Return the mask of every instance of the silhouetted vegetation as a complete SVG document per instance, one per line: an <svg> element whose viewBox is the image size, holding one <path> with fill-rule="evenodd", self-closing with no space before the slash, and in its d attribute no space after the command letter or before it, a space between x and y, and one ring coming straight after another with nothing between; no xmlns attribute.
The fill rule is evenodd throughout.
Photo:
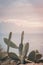
<svg viewBox="0 0 43 65"><path fill-rule="evenodd" d="M38 63L42 56L42 54L41 54L37 51L31 51L29 55L28 56L28 60L33 61L33 62Z"/></svg>
<svg viewBox="0 0 43 65"><path fill-rule="evenodd" d="M25 44L23 44L24 36L24 31L22 31L21 38L21 42L18 47L12 40L11 42L12 32L9 33L9 37L8 38L4 38L4 41L7 45L7 54L9 55L6 56L1 53L2 49L0 47L0 61L6 61L4 60L11 58L9 59L13 60L18 64L23 64L35 62L36 63L42 62L43 64L43 59L40 58L42 58L42 54L40 54L38 50L34 51L36 50L33 50L27 55L29 48L29 42L28 42ZM16 53L9 52L9 48L11 47L15 49L18 49L19 53L19 57Z"/></svg>

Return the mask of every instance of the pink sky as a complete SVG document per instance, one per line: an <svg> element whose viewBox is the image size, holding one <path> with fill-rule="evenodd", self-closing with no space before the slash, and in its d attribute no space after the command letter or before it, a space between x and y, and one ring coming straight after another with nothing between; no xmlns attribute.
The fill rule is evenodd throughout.
<svg viewBox="0 0 43 65"><path fill-rule="evenodd" d="M40 48L41 51L43 51L42 48L43 48L43 0L0 0L0 34L1 32L5 34L5 31L6 33L12 32L12 33L21 33L24 30L25 33L42 33L42 36L40 37L40 36L36 36L35 40L34 39L32 40L32 39L29 40L31 45L30 46L33 45L32 47L34 48L38 48L38 49ZM42 45L41 45L42 42ZM18 40L17 41L18 42ZM38 42L36 43L36 42ZM29 38L30 38L30 37ZM31 37L32 38L32 37ZM1 38L0 38L1 39ZM32 43L31 43L32 42ZM33 43L33 44L32 43ZM3 44L2 44L3 45Z"/></svg>
<svg viewBox="0 0 43 65"><path fill-rule="evenodd" d="M24 28L24 30L26 31L25 29L29 29L30 28L30 30L29 31L32 32L33 31L34 32L35 29L37 33L37 30L40 30L38 32L40 32L43 33L43 3L42 3L43 2L42 0L40 1L40 0L33 0L32 2L31 0L17 0L17 1L10 0L8 1L6 0L6 1L4 0L5 1L5 3L0 0L0 23L1 21L8 22L12 23L12 22L18 26L20 26L21 29ZM32 31L30 31L31 29ZM28 33L28 30L27 30ZM6 4L5 3L6 3Z"/></svg>

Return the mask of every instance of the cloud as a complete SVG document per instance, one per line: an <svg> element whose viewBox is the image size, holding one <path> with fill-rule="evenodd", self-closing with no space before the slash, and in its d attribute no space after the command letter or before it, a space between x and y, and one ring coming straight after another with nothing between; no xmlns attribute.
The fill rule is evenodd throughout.
<svg viewBox="0 0 43 65"><path fill-rule="evenodd" d="M15 33L17 31L18 27L16 24L11 23L1 22L0 25L0 32L4 33L2 32L7 33L12 31L13 33L15 29Z"/></svg>
<svg viewBox="0 0 43 65"><path fill-rule="evenodd" d="M43 5L43 0L0 0L0 7L4 8L2 7L8 7L14 5L14 6L20 4L27 4L31 3L33 6L42 5Z"/></svg>
<svg viewBox="0 0 43 65"><path fill-rule="evenodd" d="M43 14L43 5L42 5L42 8L40 6L38 6L40 4L41 5L42 0L41 0L41 3L40 0L32 0L32 1L31 0L0 0L0 21L4 21L7 22L8 21L8 22L12 22L13 20L14 24L15 24L15 20L16 20L16 24L17 26L15 26L15 30L17 26L19 27L17 29L18 29L18 31L25 30L26 32L29 32L30 31L31 32L32 31L32 32L35 31L35 32L43 32L43 29L42 29L43 27L41 26L43 23L40 22L43 22L43 16L42 15ZM32 29L28 28L29 26L28 25L29 23L27 23L27 22L30 22L32 24L34 22L35 24L29 27L31 27L33 26L34 27L34 26L37 26L37 28L32 28ZM9 24L5 26L6 29L5 31L8 31L6 26L8 26L9 27ZM10 30L14 32L14 31L13 31L14 29L12 28L12 30ZM41 25L39 25L39 22ZM1 27L1 29L4 27ZM34 5L36 5L36 7ZM38 22L38 24L36 24ZM28 31L28 29L30 30ZM22 21L24 21L22 22ZM25 22L23 23L23 22ZM26 24L24 25L24 24ZM3 1L4 1L4 2ZM39 2L39 3L38 2ZM37 3L38 3L38 4ZM26 22L26 23L25 23ZM12 25L11 25L12 26ZM36 30L36 31L35 30Z"/></svg>
<svg viewBox="0 0 43 65"><path fill-rule="evenodd" d="M35 10L35 11L39 17L40 21L43 22L43 5L41 8L40 6L33 9Z"/></svg>
<svg viewBox="0 0 43 65"><path fill-rule="evenodd" d="M36 9L30 4L27 4L23 5L19 5L14 7L2 9L0 9L0 19L3 19L1 20L6 19L21 19L31 21L35 20L34 21L36 20L37 22L37 18L39 20L38 16L34 9Z"/></svg>
<svg viewBox="0 0 43 65"><path fill-rule="evenodd" d="M39 17L39 13L41 15L41 12L43 14L43 11L42 10L43 9L43 5L41 3L43 3L43 0L40 1L40 0L0 0L0 21L7 18L18 18L19 19L20 18L20 19L29 19L29 18L32 18L33 19L33 18L40 19L42 17L42 20L43 20L43 17L42 16ZM42 5L42 9L39 8L40 6L38 6L39 4ZM35 4L36 4L36 7L35 7ZM37 7L38 7L38 8Z"/></svg>
<svg viewBox="0 0 43 65"><path fill-rule="evenodd" d="M8 33L12 31L14 33L19 33L23 31L24 29L25 33L43 33L43 28L39 26L42 25L41 23L34 23L36 22L32 23L22 21L21 24L19 21L15 21L15 24L14 22L10 23L12 22L1 22L0 25L0 32L3 33ZM20 24L20 25L19 26L19 24ZM40 24L41 25L39 25L39 24ZM37 28L37 26L38 26L38 27Z"/></svg>
<svg viewBox="0 0 43 65"><path fill-rule="evenodd" d="M42 5L43 7L43 0L30 0L30 4L31 2L33 6L41 6Z"/></svg>
<svg viewBox="0 0 43 65"><path fill-rule="evenodd" d="M2 8L10 6L12 3L16 1L17 0L0 0L0 7Z"/></svg>
<svg viewBox="0 0 43 65"><path fill-rule="evenodd" d="M24 4L28 3L28 0L0 0L0 8L12 7L16 5Z"/></svg>
<svg viewBox="0 0 43 65"><path fill-rule="evenodd" d="M18 6L20 5L14 7L2 9L0 9L0 18L3 18L1 19L6 18L26 18L27 15L28 17L29 13L31 15L33 9L31 8L33 8L31 4L27 5L22 5Z"/></svg>
<svg viewBox="0 0 43 65"><path fill-rule="evenodd" d="M35 21L37 22L25 20L19 19L8 19L6 20L5 21L5 22L9 22L10 24L10 22L16 24L17 26L21 26L30 28L34 27L32 28L43 27L43 22L41 22Z"/></svg>

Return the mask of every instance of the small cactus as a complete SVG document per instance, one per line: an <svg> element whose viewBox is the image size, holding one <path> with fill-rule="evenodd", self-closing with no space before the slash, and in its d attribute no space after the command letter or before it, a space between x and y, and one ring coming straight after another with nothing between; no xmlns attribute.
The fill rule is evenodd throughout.
<svg viewBox="0 0 43 65"><path fill-rule="evenodd" d="M42 55L43 54L40 54L38 50L35 51L36 57L36 62L37 62L41 59Z"/></svg>
<svg viewBox="0 0 43 65"><path fill-rule="evenodd" d="M5 61L7 59L7 55L3 55L2 51L0 54L0 61Z"/></svg>
<svg viewBox="0 0 43 65"><path fill-rule="evenodd" d="M37 51L39 50L30 52L30 55L29 53L28 58L30 61L37 62L41 59L42 55Z"/></svg>
<svg viewBox="0 0 43 65"><path fill-rule="evenodd" d="M0 43L0 53L1 53L3 49Z"/></svg>
<svg viewBox="0 0 43 65"><path fill-rule="evenodd" d="M28 56L28 60L33 61L35 60L35 51L34 50L30 52Z"/></svg>
<svg viewBox="0 0 43 65"><path fill-rule="evenodd" d="M40 52L38 50L34 51L36 52L36 54Z"/></svg>
<svg viewBox="0 0 43 65"><path fill-rule="evenodd" d="M24 51L23 54L24 52L24 56L25 58L28 52L29 47L29 43L27 42L25 45Z"/></svg>
<svg viewBox="0 0 43 65"><path fill-rule="evenodd" d="M9 41L11 40L12 32L10 32L9 35L8 41L5 37L4 40L4 42L8 44L7 48L8 47L7 49L7 53L9 53Z"/></svg>
<svg viewBox="0 0 43 65"><path fill-rule="evenodd" d="M19 54L21 57L23 49L23 44L20 44L19 47Z"/></svg>
<svg viewBox="0 0 43 65"><path fill-rule="evenodd" d="M26 43L25 48L23 45L24 34L24 30L21 35L21 44L19 46L19 51L21 63L23 64L25 60L29 47L29 43Z"/></svg>
<svg viewBox="0 0 43 65"><path fill-rule="evenodd" d="M23 44L24 34L24 30L21 35L21 43L19 45L19 55L21 62L22 64L23 62L23 55L22 57L23 51Z"/></svg>
<svg viewBox="0 0 43 65"><path fill-rule="evenodd" d="M16 44L15 44L11 41L12 33L13 32L10 32L8 40L7 38L4 38L4 42L6 43L8 48L7 49L7 53L9 53L9 47L16 48L17 49L18 48Z"/></svg>
<svg viewBox="0 0 43 65"><path fill-rule="evenodd" d="M36 54L36 60L37 60L41 59L42 55L43 54Z"/></svg>
<svg viewBox="0 0 43 65"><path fill-rule="evenodd" d="M10 52L9 55L10 58L16 61L20 61L19 57L14 53Z"/></svg>
<svg viewBox="0 0 43 65"><path fill-rule="evenodd" d="M21 43L23 44L24 35L24 31L22 31L21 38Z"/></svg>
<svg viewBox="0 0 43 65"><path fill-rule="evenodd" d="M19 45L19 54L21 57L23 49L23 44L24 34L24 30L21 35L21 43Z"/></svg>
<svg viewBox="0 0 43 65"><path fill-rule="evenodd" d="M12 32L10 32L9 36L9 40L11 40L12 34Z"/></svg>
<svg viewBox="0 0 43 65"><path fill-rule="evenodd" d="M9 40L8 38L9 42L11 40L12 32L10 32L9 35ZM9 51L9 45L8 43L7 54Z"/></svg>
<svg viewBox="0 0 43 65"><path fill-rule="evenodd" d="M6 38L4 38L4 41L8 47L9 44L10 47L18 49L18 46L14 43L11 41L10 41Z"/></svg>

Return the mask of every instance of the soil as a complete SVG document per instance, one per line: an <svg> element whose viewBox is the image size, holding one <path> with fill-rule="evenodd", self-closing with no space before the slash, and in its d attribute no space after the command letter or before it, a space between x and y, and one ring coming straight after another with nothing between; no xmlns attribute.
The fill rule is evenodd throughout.
<svg viewBox="0 0 43 65"><path fill-rule="evenodd" d="M7 61L9 60L2 62L0 62L0 65L17 65L17 63L12 60L13 61ZM37 63L31 62L33 63L21 64L18 65L43 65L43 63Z"/></svg>

